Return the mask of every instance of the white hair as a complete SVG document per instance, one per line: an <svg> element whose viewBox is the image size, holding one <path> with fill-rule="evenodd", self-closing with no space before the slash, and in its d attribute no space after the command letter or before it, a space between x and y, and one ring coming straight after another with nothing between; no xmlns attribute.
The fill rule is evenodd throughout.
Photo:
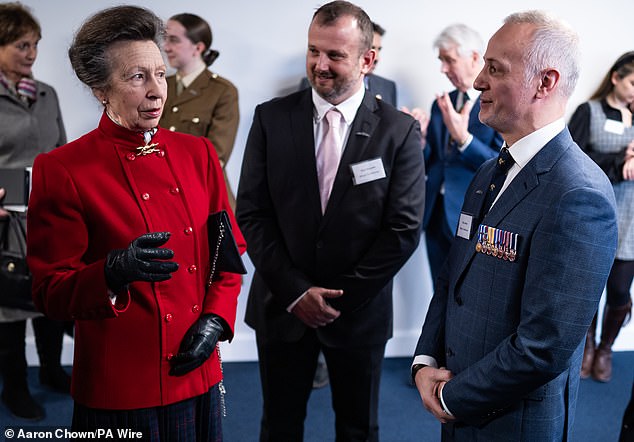
<svg viewBox="0 0 634 442"><path fill-rule="evenodd" d="M572 95L579 76L579 35L567 23L544 11L533 10L511 14L504 19L504 24L533 24L536 29L529 44L527 53L523 56L526 66L525 76L527 81L541 74L544 69L555 68L560 74L560 81L558 90L561 95L567 98Z"/></svg>
<svg viewBox="0 0 634 442"><path fill-rule="evenodd" d="M447 50L456 45L459 56L469 56L474 52L480 55L483 55L484 43L480 35L474 30L463 24L452 24L444 29L433 42L433 47L445 50Z"/></svg>

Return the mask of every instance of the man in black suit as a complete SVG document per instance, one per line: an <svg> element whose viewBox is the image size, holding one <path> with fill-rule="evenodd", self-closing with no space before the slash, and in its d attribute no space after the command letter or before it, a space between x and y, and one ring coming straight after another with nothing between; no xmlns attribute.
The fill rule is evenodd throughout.
<svg viewBox="0 0 634 442"><path fill-rule="evenodd" d="M418 245L424 206L424 173L420 129L416 121L366 92L362 80L374 61L371 20L363 10L347 2L336 1L318 8L309 27L306 69L312 87L259 105L256 109L245 152L237 203L237 220L248 242L248 253L256 268L250 290L245 321L256 331L263 396L262 441L302 440L304 420L319 351L324 353L328 367L336 421L337 440L378 440L378 398L380 373L386 343L392 334L392 279ZM338 164L324 171L320 158L335 124L327 122L338 112L341 156ZM332 174L331 192L324 178Z"/></svg>
<svg viewBox="0 0 634 442"><path fill-rule="evenodd" d="M375 60L364 80L365 87L369 92L377 98L381 99L390 104L396 107L397 103L397 95L395 82L375 74L374 71L379 61L382 48L382 38L386 32L385 29L373 21L373 39L371 48L375 51Z"/></svg>
<svg viewBox="0 0 634 442"><path fill-rule="evenodd" d="M382 48L382 38L386 32L385 29L375 22L372 22L373 32L373 36L371 49L375 51L375 59L364 79L364 84L369 93L379 99L381 99L395 107L397 106L397 98L396 83L393 81L375 74L374 71L379 61ZM308 80L305 76L300 83L300 90L311 86Z"/></svg>

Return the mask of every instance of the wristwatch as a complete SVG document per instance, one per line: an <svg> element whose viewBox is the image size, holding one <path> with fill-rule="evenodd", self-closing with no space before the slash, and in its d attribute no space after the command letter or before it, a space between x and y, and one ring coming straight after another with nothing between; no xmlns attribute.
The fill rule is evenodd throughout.
<svg viewBox="0 0 634 442"><path fill-rule="evenodd" d="M423 368L427 366L427 364L422 364L418 363L420 364L414 364L411 369L412 382L415 386L415 378L418 371Z"/></svg>

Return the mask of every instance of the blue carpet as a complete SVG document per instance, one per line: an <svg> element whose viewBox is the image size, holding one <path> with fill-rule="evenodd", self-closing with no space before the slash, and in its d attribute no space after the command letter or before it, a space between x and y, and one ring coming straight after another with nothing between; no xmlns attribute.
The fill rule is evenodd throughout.
<svg viewBox="0 0 634 442"><path fill-rule="evenodd" d="M422 406L416 389L409 385L409 358L387 358L384 363L380 402L380 437L383 442L432 442L440 440L440 426ZM614 357L614 376L611 382L604 384L589 380L581 381L573 442L616 442L623 412L629 399L634 375L634 352L617 352ZM224 422L225 442L254 442L258 440L260 414L262 405L257 362L242 363L224 363L224 369L226 378L228 415ZM305 428L305 442L334 441L334 416L331 410L329 387L312 391ZM47 417L36 424L38 428L66 426L70 424L72 412L72 402L68 396L57 394L39 386L37 379L37 368L29 368L29 380L35 399L46 408ZM0 429L10 426L16 428L26 426L30 424L11 417L4 405L0 405Z"/></svg>

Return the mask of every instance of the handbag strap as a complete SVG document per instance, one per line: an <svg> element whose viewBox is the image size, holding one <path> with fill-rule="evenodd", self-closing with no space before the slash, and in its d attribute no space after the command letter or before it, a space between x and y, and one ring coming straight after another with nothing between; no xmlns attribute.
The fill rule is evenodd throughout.
<svg viewBox="0 0 634 442"><path fill-rule="evenodd" d="M211 287L215 273L218 259L221 245L225 234L225 229L224 225L220 219L218 225L219 233L216 246L215 248L214 255L211 261L211 268L210 273L207 284L207 288Z"/></svg>

